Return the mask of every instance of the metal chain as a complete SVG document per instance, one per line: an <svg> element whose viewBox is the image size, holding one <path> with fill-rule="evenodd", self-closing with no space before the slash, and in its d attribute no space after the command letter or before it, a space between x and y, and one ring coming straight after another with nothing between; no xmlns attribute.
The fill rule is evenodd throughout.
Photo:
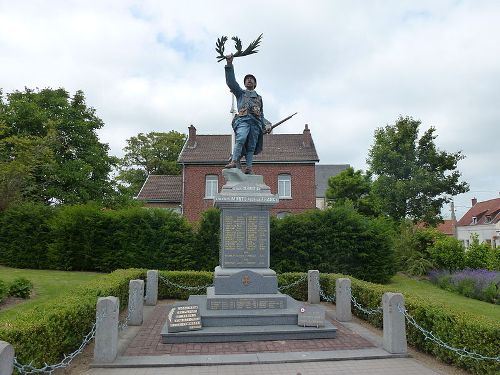
<svg viewBox="0 0 500 375"><path fill-rule="evenodd" d="M412 316L408 314L407 310L398 303L398 310L403 314L407 321L423 334L426 340L430 340L438 345L456 353L461 357L467 357L478 360L490 360L500 362L500 356L492 357L486 356L473 352L466 350L466 348L461 349L453 347L443 341L438 337L431 332L426 330L418 324Z"/></svg>
<svg viewBox="0 0 500 375"><path fill-rule="evenodd" d="M184 286L171 281L170 281L161 275L159 275L159 279L167 285L177 288L190 291L195 291L205 289L213 286L213 284L209 284L202 286Z"/></svg>
<svg viewBox="0 0 500 375"><path fill-rule="evenodd" d="M349 289L349 291L351 295L351 300L354 306L359 310L363 312L368 315L377 314L379 314L383 312L383 310L380 306L375 309L371 309L365 308L357 302L357 301L353 294L351 289Z"/></svg>
<svg viewBox="0 0 500 375"><path fill-rule="evenodd" d="M326 295L326 294L321 287L320 282L318 277L315 281L316 281L316 287L318 288L320 296L322 299L328 302L334 303L336 297L334 293L332 296L330 296Z"/></svg>
<svg viewBox="0 0 500 375"><path fill-rule="evenodd" d="M24 374L31 374L46 373L51 374L57 369L63 368L67 367L76 356L82 353L84 349L92 340L95 336L96 331L97 327L97 323L99 320L98 318L95 323L93 323L92 327L89 333L84 337L83 341L79 347L75 351L68 355L64 355L63 360L57 364L51 365L44 363L44 367L38 368L34 367L31 361L29 364L25 365L20 364L17 360L17 357L14 357L14 367L19 373Z"/></svg>
<svg viewBox="0 0 500 375"><path fill-rule="evenodd" d="M297 285L306 280L307 280L307 275L304 275L294 282L290 283L290 284L279 287L278 286L278 291L282 291L286 289L290 288Z"/></svg>

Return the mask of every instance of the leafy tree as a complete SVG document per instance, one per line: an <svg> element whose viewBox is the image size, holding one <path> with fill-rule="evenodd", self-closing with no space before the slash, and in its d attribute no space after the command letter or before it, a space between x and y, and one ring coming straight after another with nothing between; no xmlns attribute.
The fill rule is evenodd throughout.
<svg viewBox="0 0 500 375"><path fill-rule="evenodd" d="M461 174L456 170L458 161L464 158L461 152L449 153L437 149L434 140L436 139L435 128L431 127L419 138L419 127L421 122L408 117L400 117L394 125L389 125L384 128L378 128L375 132L375 138L368 157L369 172L376 176L373 185L373 192L377 197L383 212L398 221L405 218L409 218L416 222L420 221L432 224L441 221L440 210L443 204L449 202L452 196L468 191L468 183L459 181Z"/></svg>
<svg viewBox="0 0 500 375"><path fill-rule="evenodd" d="M370 176L364 173L360 170L355 171L351 166L335 176L331 176L328 181L328 187L326 192L326 196L329 206L342 205L348 202L352 202L354 208L360 213L370 216L377 216L379 212L376 207L374 195L371 192L372 182Z"/></svg>
<svg viewBox="0 0 500 375"><path fill-rule="evenodd" d="M177 159L184 144L187 136L174 130L167 133L159 132L151 132L146 134L140 133L136 136L132 137L127 140L127 145L124 149L125 155L120 162L120 168L117 180L121 183L120 190L133 196L137 195L146 179L149 174L158 175L179 175L181 170L177 163Z"/></svg>
<svg viewBox="0 0 500 375"><path fill-rule="evenodd" d="M115 160L108 155L108 145L99 142L96 131L103 126L102 120L98 118L93 108L87 107L83 92L78 90L72 98L65 89L54 89L32 90L27 88L23 91L15 91L4 96L0 93L0 189L18 192L8 197L3 206L17 199L75 204L94 200L98 201L111 192L111 187L108 175Z"/></svg>
<svg viewBox="0 0 500 375"><path fill-rule="evenodd" d="M494 269L496 261L495 258L495 249L492 249L488 244L484 243L480 243L478 234L472 232L471 237L470 235L471 240L470 244L465 253L465 267L473 269Z"/></svg>
<svg viewBox="0 0 500 375"><path fill-rule="evenodd" d="M439 269L445 269L451 272L462 269L464 268L465 250L461 242L452 237L443 237L436 240L434 244L430 247L429 251L435 265Z"/></svg>
<svg viewBox="0 0 500 375"><path fill-rule="evenodd" d="M431 269L435 267L429 250L437 240L445 236L434 228L422 228L415 225L409 220L403 220L400 225L399 233L394 240L394 250L396 258L397 269L411 275L420 276L427 274Z"/></svg>

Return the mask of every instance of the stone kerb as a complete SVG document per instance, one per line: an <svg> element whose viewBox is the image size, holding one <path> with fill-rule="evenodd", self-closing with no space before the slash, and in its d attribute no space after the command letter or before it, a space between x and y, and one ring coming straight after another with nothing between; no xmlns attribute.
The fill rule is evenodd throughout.
<svg viewBox="0 0 500 375"><path fill-rule="evenodd" d="M348 322L352 320L351 301L351 280L347 278L338 278L336 281L336 291L335 295L336 307L336 316L338 321L343 322Z"/></svg>
<svg viewBox="0 0 500 375"><path fill-rule="evenodd" d="M13 373L14 355L14 348L8 343L4 341L0 341L0 375L10 375Z"/></svg>
<svg viewBox="0 0 500 375"><path fill-rule="evenodd" d="M108 363L112 362L116 359L118 348L118 332L119 310L119 298L110 296L108 297L102 297L98 298L96 312L96 327L94 353L94 361L98 363Z"/></svg>
<svg viewBox="0 0 500 375"><path fill-rule="evenodd" d="M402 294L398 293L392 293L388 292L383 295L382 301L383 307L383 348L391 354L402 354L407 353L407 345L405 323L405 318L400 309L404 309L404 299Z"/></svg>
<svg viewBox="0 0 500 375"><path fill-rule="evenodd" d="M319 274L319 270L309 270L308 273L308 303L311 304L319 304L320 302L320 295Z"/></svg>
<svg viewBox="0 0 500 375"><path fill-rule="evenodd" d="M156 270L148 270L147 272L146 287L146 299L145 304L148 306L153 306L157 304L158 298L158 271Z"/></svg>
<svg viewBox="0 0 500 375"><path fill-rule="evenodd" d="M141 325L143 322L144 293L144 280L130 280L129 285L129 291L128 314L128 325L134 326Z"/></svg>

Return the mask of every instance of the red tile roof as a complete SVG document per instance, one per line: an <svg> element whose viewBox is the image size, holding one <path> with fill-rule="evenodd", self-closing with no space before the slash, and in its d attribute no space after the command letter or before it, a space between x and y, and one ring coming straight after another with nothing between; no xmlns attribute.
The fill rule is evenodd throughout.
<svg viewBox="0 0 500 375"><path fill-rule="evenodd" d="M456 222L455 220L447 219L449 220L444 220L444 223L441 223L437 225L436 229L442 233L448 235L454 235L455 233L455 228Z"/></svg>
<svg viewBox="0 0 500 375"><path fill-rule="evenodd" d="M495 198L497 199L493 199L481 202L477 202L472 208L467 211L463 217L458 221L457 226L464 226L484 224L495 224L500 221L500 198ZM473 224L473 217L477 218L476 224Z"/></svg>
<svg viewBox="0 0 500 375"><path fill-rule="evenodd" d="M182 202L182 176L172 175L149 175L137 197L140 200L159 202Z"/></svg>
<svg viewBox="0 0 500 375"><path fill-rule="evenodd" d="M309 138L310 143L304 142L305 138L305 134L268 134L264 135L263 150L260 154L255 156L254 163L263 163L296 162L300 163L307 162L318 162L319 160L313 141ZM185 163L222 164L228 162L232 150L231 135L195 135L195 142L192 142L188 139L179 157L178 162Z"/></svg>

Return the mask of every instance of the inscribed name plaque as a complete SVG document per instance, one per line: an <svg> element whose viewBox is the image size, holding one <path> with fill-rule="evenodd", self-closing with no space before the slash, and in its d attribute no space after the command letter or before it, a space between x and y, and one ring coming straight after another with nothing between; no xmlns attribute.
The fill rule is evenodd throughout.
<svg viewBox="0 0 500 375"><path fill-rule="evenodd" d="M168 332L170 333L187 331L198 330L202 328L201 319L198 305L183 305L175 304L168 314L167 321Z"/></svg>
<svg viewBox="0 0 500 375"><path fill-rule="evenodd" d="M224 268L269 268L269 213L266 211L245 211L238 209L224 209L222 216L222 248L220 254L220 265Z"/></svg>
<svg viewBox="0 0 500 375"><path fill-rule="evenodd" d="M300 307L298 314L298 325L305 327L317 327L317 328L325 326L325 310L321 307L308 305L304 305Z"/></svg>

